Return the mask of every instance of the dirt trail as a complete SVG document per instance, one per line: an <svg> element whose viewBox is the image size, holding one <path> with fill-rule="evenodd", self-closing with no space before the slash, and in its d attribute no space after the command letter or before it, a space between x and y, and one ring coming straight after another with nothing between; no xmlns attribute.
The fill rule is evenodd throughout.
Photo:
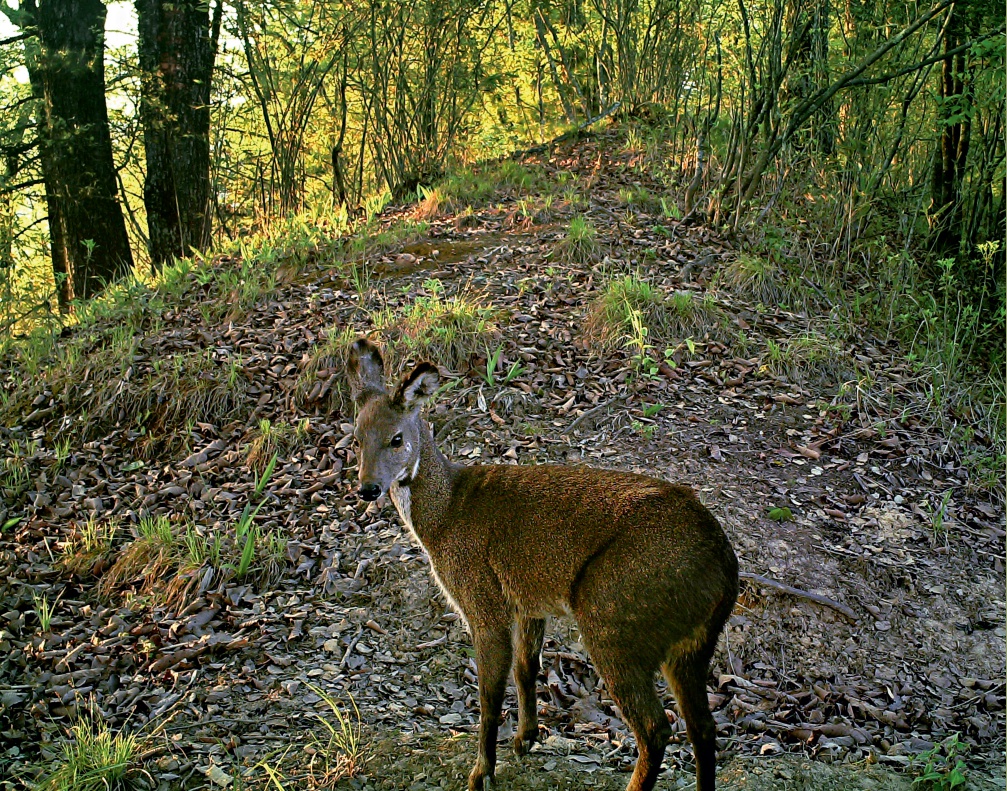
<svg viewBox="0 0 1007 791"><path fill-rule="evenodd" d="M375 277L364 299L328 261L318 260L229 322L204 309L213 297L193 273L182 301L139 330L129 373L117 379L119 405L167 360L197 353L210 361L201 381L221 376L236 359L241 373L230 410L174 429L182 439L154 439L114 413L90 441L55 463L64 410L48 382L1 437L7 455L38 439L23 463L31 482L18 492L8 484L3 519L22 518L0 537L0 772L53 756L68 721L89 706L115 727L144 728L157 746L147 769L163 788L212 786L215 768L265 786L264 758L294 784L321 785L345 771L314 754L306 712L327 712L326 696L359 706L371 757L350 788L456 788L472 757L477 701L471 644L429 577L425 559L388 503L367 507L352 494L356 474L348 415L333 411L334 363L316 365L321 389L297 383L329 328L368 331L376 310L404 313L418 300L465 295L493 308L497 331L453 370L459 381L430 412L444 451L459 461L518 463L561 461L635 470L692 485L726 527L744 570L827 597L852 609L856 617L747 581L709 679L726 788L909 788L909 758L958 733L975 787L1004 787L1004 511L1001 497L976 484L947 439L927 429L910 370L897 348L868 337L851 338L827 361L797 360L791 373L767 365L768 342L824 331L812 317L760 306L754 296L710 286L737 255L732 245L704 227L682 227L620 197L620 189L653 185L626 154L599 158L605 139L573 145L537 165L555 178L560 171L591 174L590 202L577 210L561 201L528 213L509 198L460 224L449 216L433 220L424 239L371 260ZM201 569L175 581L176 599L98 599L93 586L112 558L76 577L58 563L61 546L79 541L87 521L121 520L125 532L144 515L164 515L211 535L231 527L254 496L255 477L244 464L250 428L263 418L305 428L288 438L255 521L287 539L282 572L264 587ZM551 624L539 692L543 742L525 763L506 756L499 775L506 788L623 787L635 750L569 623ZM654 375L639 376L625 351L598 352L584 330L606 274L636 271L667 295L690 292L707 310L679 332L680 343ZM596 261L562 263L554 253L570 217L579 211L596 223L601 248ZM675 730L662 787L678 788L688 779L691 752L671 696L662 689ZM859 400L833 398L848 372L871 374ZM38 595L59 599L49 635L41 636L35 613ZM497 343L503 348L492 386L484 368ZM509 696L503 738L513 724L514 699ZM388 211L389 223L413 210ZM521 373L502 383L514 363Z"/></svg>

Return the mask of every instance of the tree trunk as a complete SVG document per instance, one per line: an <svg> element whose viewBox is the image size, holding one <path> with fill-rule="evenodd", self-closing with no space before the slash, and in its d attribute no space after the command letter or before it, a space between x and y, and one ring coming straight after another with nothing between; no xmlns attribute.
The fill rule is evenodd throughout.
<svg viewBox="0 0 1007 791"><path fill-rule="evenodd" d="M36 8L27 9L35 18L41 43L38 74L42 89L46 136L42 143L47 193L50 204L50 223L57 226L52 236L54 271L59 277L57 262L60 247L65 251L69 297L84 299L94 296L108 284L130 273L133 263L122 210L118 200L106 104L103 55L105 8L101 0L45 0Z"/></svg>
<svg viewBox="0 0 1007 791"><path fill-rule="evenodd" d="M146 161L144 192L152 268L155 272L174 257L182 257L191 249L202 250L209 244L211 219L210 148L210 102L212 75L220 23L221 5L219 0L211 14L208 3L192 0L135 0L139 35L139 60L141 68L141 109Z"/></svg>
<svg viewBox="0 0 1007 791"><path fill-rule="evenodd" d="M971 130L970 96L968 92L966 77L966 60L964 54L943 59L939 83L940 113L938 148L935 154L931 186L930 222L934 247L940 254L957 255L961 235L962 203L961 191L967 162ZM952 50L968 39L963 16L956 7L952 12L952 18L946 26L943 43L945 53Z"/></svg>
<svg viewBox="0 0 1007 791"><path fill-rule="evenodd" d="M50 241L50 255L59 309L61 313L68 313L73 295L66 245L63 236L63 229L53 176L55 169L49 148L46 144L50 137L46 114L40 110L36 113L37 135L40 142L41 165L47 209L47 219ZM25 60L33 96L39 108L44 108L44 90L42 79L40 45L35 37L29 37L25 42ZM34 0L23 5L26 16L24 26L34 25L37 12Z"/></svg>

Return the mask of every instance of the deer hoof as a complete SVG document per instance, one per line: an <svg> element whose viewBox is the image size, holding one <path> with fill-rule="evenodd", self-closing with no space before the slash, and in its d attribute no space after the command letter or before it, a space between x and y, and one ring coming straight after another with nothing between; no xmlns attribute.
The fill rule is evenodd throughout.
<svg viewBox="0 0 1007 791"><path fill-rule="evenodd" d="M494 775L490 772L486 772L478 763L470 773L468 784L469 791L484 791L495 786Z"/></svg>
<svg viewBox="0 0 1007 791"><path fill-rule="evenodd" d="M513 740L513 748L516 755L523 756L529 753L537 739L537 728L536 731L526 734L516 734Z"/></svg>

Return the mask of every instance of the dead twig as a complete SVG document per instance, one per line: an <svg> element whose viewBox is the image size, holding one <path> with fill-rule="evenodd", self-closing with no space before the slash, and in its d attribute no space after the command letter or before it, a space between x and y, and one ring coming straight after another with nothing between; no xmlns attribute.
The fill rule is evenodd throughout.
<svg viewBox="0 0 1007 791"><path fill-rule="evenodd" d="M618 396L590 409L584 412L573 421L566 430L565 433L570 433L583 421L619 401L624 400L625 396Z"/></svg>
<svg viewBox="0 0 1007 791"><path fill-rule="evenodd" d="M827 597L787 585L757 574L741 571L738 576L742 579L747 579L788 594L806 599L831 608L842 614L852 621L858 620L856 613L847 606Z"/></svg>

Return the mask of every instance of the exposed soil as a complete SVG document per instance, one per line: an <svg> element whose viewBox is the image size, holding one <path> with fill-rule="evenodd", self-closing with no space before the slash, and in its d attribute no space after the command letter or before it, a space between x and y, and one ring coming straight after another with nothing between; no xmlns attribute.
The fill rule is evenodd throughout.
<svg viewBox="0 0 1007 791"><path fill-rule="evenodd" d="M459 228L451 216L433 220L426 240L371 262L380 277L362 299L330 261L316 261L232 321L217 321L199 307L215 297L192 276L184 298L140 331L130 369L115 379L122 404L160 360L206 350L212 379L238 360L241 380L233 409L164 426L157 442L110 408L60 464L56 447L81 421L41 375L15 424L0 429L0 447L10 458L32 438L39 442L22 461L30 479L26 487L6 486L0 524L21 517L0 539L0 776L53 759L67 726L82 709L91 709L116 728L141 729L152 738L147 770L162 788L221 785L219 772L265 786L264 760L282 769L290 785L335 782L306 744L321 730L308 713L328 710L320 692L359 708L368 747L360 776L340 783L352 788L460 788L474 755L476 671L468 637L430 579L425 558L387 502L369 506L356 498L350 416L333 410L334 366L316 371L325 388L296 387L327 329L369 331L369 311L408 306L438 278L446 295L471 294L500 310L497 331L452 371L459 380L429 414L446 454L468 463L582 463L638 471L694 486L731 536L743 570L826 597L852 610L856 617L749 580L714 661L708 688L722 746L720 778L729 789L910 788L917 756L957 733L974 787L1004 787L1004 508L1002 488L980 486L962 460L972 452L932 428L911 367L896 346L864 335L849 338L832 358L782 372L766 364L767 342L813 331L829 319L762 306L742 292L708 288L740 244L621 203L619 187L656 185L606 138L570 145L537 165L553 176L565 170L583 174L592 184L585 213L598 227L599 261L561 263L553 253L574 210L560 202L544 216L518 217L509 197ZM255 522L288 538L283 573L253 583L200 567L170 589L128 598L135 579L104 600L94 590L114 555L72 575L60 562L61 547L78 543L86 521L120 520L118 547L143 515L164 515L212 534L236 523L256 483L244 460L249 431L260 418L307 426L277 463ZM502 788L623 788L635 749L568 622L551 624L539 690L542 744L522 761L501 750ZM632 269L666 292L712 293L717 313L681 333L674 355L652 375L638 375L629 354L590 343L583 326L606 273ZM671 696L661 687L675 731L661 788L690 783L691 752ZM49 633L43 635L36 615L38 595L58 602ZM498 344L504 347L493 387L485 379L486 357ZM9 367L4 389L20 393L22 372ZM513 362L524 370L505 386L501 380ZM862 386L836 397L850 373ZM503 739L513 723L514 699L509 696ZM787 507L792 518L775 521L768 512ZM408 207L386 213L389 222L410 212Z"/></svg>

